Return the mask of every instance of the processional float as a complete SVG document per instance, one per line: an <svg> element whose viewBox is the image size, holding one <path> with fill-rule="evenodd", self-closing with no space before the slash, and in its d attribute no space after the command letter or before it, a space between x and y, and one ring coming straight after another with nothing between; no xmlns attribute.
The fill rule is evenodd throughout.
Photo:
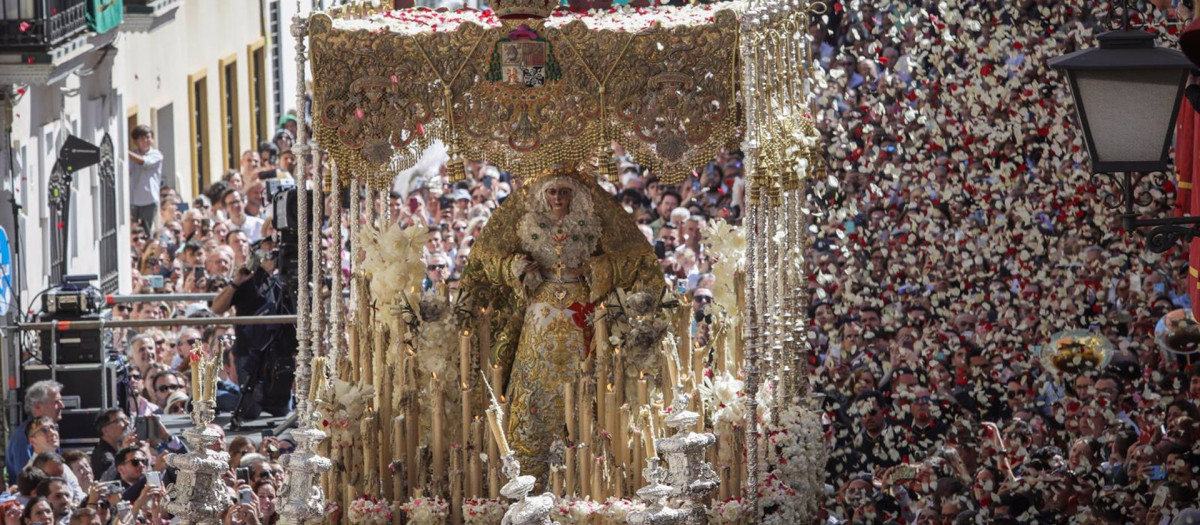
<svg viewBox="0 0 1200 525"><path fill-rule="evenodd" d="M338 212L327 218L333 246L350 245L349 282L343 281L343 261L316 240L300 255L300 272L318 286L299 288L297 395L303 453L290 458L281 511L288 523L546 523L690 523L807 522L815 515L822 488L826 447L819 416L808 401L808 276L804 259L826 176L810 107L815 70L810 59L809 19L825 7L807 0L757 0L686 6L597 6L585 12L542 0L504 0L485 10L384 9L367 4L342 6L294 21L300 108L311 88L314 135L298 137L297 183L313 193L300 192L299 215L323 225L327 196L349 194L349 225ZM448 150L450 180L463 178L465 161L487 160L532 183L546 173L573 169L573 177L611 177L614 142L667 184L679 183L722 151L744 152L745 207L740 228L714 221L704 231L716 281L711 331L704 340L693 340L691 308L654 279L609 288L582 316L592 343L555 399L564 419L536 464L520 465L505 436L513 341L505 327L517 321L509 297L468 287L489 258L517 240L504 210L525 198L521 187L500 207L472 249L461 292L425 287L422 254L426 230L396 226L388 215L388 191L396 174L415 165L425 149L440 141ZM629 217L596 211L605 228L636 232ZM306 152L328 152L328 169L306 176ZM612 247L631 258L643 257L650 246L618 238ZM301 219L300 239L317 239Z"/></svg>

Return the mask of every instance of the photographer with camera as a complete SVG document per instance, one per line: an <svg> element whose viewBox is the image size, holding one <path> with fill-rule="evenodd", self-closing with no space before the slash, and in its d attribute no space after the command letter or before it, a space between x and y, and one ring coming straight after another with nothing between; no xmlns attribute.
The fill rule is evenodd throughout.
<svg viewBox="0 0 1200 525"><path fill-rule="evenodd" d="M242 396L234 412L233 423L236 427L243 421L256 418L264 411L275 416L287 415L291 406L291 389L295 370L294 355L297 344L294 324L281 325L240 325L234 328L236 336L233 348L234 362ZM252 246L252 253L247 265L236 270L232 285L224 288L213 301L210 309L219 316L233 308L238 316L282 315L294 310L294 299L276 270L278 252L276 238L265 238Z"/></svg>

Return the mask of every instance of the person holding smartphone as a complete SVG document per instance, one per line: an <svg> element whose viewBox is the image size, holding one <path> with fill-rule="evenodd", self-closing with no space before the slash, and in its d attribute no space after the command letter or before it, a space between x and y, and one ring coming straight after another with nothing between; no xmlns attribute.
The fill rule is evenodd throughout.
<svg viewBox="0 0 1200 525"><path fill-rule="evenodd" d="M260 516L260 505L258 501L258 497L254 492L250 485L244 482L239 482L237 489L237 498L236 503L228 508L225 514L223 523L226 525L259 525L263 522Z"/></svg>

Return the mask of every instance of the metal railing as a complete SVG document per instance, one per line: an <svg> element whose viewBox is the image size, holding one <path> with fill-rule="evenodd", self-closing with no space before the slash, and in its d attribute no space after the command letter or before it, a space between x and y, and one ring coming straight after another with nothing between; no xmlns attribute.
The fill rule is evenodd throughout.
<svg viewBox="0 0 1200 525"><path fill-rule="evenodd" d="M292 324L296 322L296 315L279 315L277 316L266 316L187 318L157 319L103 320L84 319L34 322L17 324L13 329L21 331L35 330L40 331L60 331L97 330L109 328L175 327L184 326L233 325Z"/></svg>
<svg viewBox="0 0 1200 525"><path fill-rule="evenodd" d="M50 48L87 29L86 14L86 0L0 0L0 50L35 51Z"/></svg>

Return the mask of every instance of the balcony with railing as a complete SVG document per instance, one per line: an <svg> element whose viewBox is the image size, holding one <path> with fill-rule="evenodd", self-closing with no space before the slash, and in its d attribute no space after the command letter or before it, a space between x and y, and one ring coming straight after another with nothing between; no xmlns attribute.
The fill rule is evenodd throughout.
<svg viewBox="0 0 1200 525"><path fill-rule="evenodd" d="M30 53L45 52L88 29L87 12L88 0L0 0L0 52L11 52Z"/></svg>
<svg viewBox="0 0 1200 525"><path fill-rule="evenodd" d="M183 0L124 0L125 18L125 24L122 30L128 32L145 32L152 31L161 26L174 20L177 10L182 4Z"/></svg>

